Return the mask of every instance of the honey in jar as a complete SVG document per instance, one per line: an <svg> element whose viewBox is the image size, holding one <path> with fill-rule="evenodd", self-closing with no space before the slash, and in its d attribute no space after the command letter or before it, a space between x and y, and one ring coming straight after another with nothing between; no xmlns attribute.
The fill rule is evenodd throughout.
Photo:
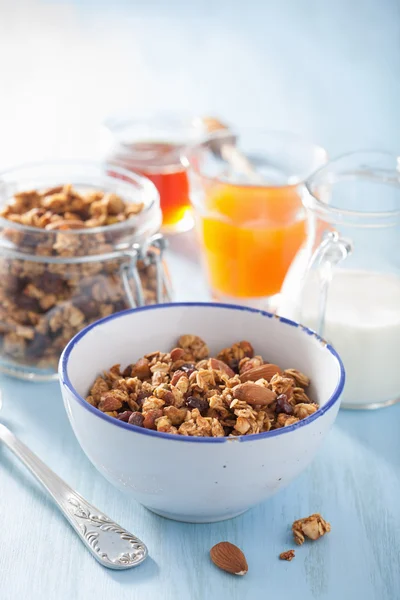
<svg viewBox="0 0 400 600"><path fill-rule="evenodd" d="M193 227L193 219L191 206L189 198L189 185L186 167L182 165L181 157L182 151L185 147L203 139L208 132L207 125L201 118L184 117L172 113L134 118L110 118L105 125L112 143L107 158L125 168L147 177L155 184L160 196L160 203L163 217L162 228L165 233L176 233L186 231Z"/></svg>
<svg viewBox="0 0 400 600"><path fill-rule="evenodd" d="M186 170L182 165L180 160L182 145L172 143L152 141L144 141L135 143L129 145L125 156L117 157L118 162L123 162L124 167L145 176L153 182L160 194L160 202L163 218L163 229L167 231L184 231L191 228L193 223L189 198L189 184Z"/></svg>

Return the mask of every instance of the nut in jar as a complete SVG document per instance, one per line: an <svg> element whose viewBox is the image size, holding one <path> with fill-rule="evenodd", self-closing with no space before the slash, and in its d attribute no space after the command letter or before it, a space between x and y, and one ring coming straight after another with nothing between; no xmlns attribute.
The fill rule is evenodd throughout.
<svg viewBox="0 0 400 600"><path fill-rule="evenodd" d="M0 369L19 377L43 380L55 377L59 357L66 343L85 326L98 319L127 308L168 301L170 297L169 283L163 259L165 241L158 231L161 221L158 194L151 182L130 172L106 165L60 163L25 167L0 175L0 197L2 205L0 213Z"/></svg>

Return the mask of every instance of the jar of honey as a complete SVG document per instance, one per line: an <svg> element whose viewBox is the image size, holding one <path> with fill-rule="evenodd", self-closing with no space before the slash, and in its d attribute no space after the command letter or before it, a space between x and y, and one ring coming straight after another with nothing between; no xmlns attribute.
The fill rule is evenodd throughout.
<svg viewBox="0 0 400 600"><path fill-rule="evenodd" d="M191 181L191 197L204 256L204 260L212 295L217 301L234 302L274 310L286 272L305 238L306 234L305 212L301 202L300 191L306 178L326 161L326 152L320 147L285 132L237 131L222 130L211 135L200 143L185 150L183 162L189 169Z"/></svg>
<svg viewBox="0 0 400 600"><path fill-rule="evenodd" d="M181 160L182 149L189 144L197 143L208 134L207 124L200 118L194 117L185 117L179 114L167 113L148 116L109 118L104 125L107 135L107 160L118 164L126 169L142 174L152 181L159 192L162 215L162 232L169 234L178 233L190 230L194 224L189 196L189 185L187 171Z"/></svg>

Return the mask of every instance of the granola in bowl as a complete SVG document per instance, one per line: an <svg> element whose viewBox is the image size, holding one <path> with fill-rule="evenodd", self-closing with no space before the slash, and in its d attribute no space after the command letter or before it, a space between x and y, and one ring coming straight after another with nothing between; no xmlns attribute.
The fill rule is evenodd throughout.
<svg viewBox="0 0 400 600"><path fill-rule="evenodd" d="M136 426L161 432L186 436L207 437L241 436L266 432L291 425L315 413L319 406L310 400L306 392L310 382L306 375L292 368L284 369L255 354L250 341L240 341L220 351L215 357L211 356L207 344L198 336L187 334L180 337L175 347L168 352L156 351L146 355L121 370L121 364L114 365L95 380L85 401L108 415Z"/></svg>
<svg viewBox="0 0 400 600"><path fill-rule="evenodd" d="M250 507L262 502L288 485L311 463L329 432L338 412L345 374L340 359L332 347L302 326L262 311L228 304L182 302L151 306L110 316L86 328L67 345L59 363L60 387L70 424L84 452L101 474L119 489L154 512L168 518L195 523L213 522L238 516ZM299 419L294 414L306 405L305 399L311 400L308 410L311 415L290 425L289 419ZM120 401L112 405L98 407L101 401ZM259 381L259 371L250 371L262 367L265 376ZM280 394L285 394L288 405L278 401ZM113 391L117 388L121 394L116 400ZM189 335L178 341L181 333L194 333ZM233 342L237 340L249 340L246 344ZM196 335L209 343L209 349ZM199 400L205 400L203 413ZM247 434L240 434L248 426ZM183 424L183 435L178 431Z"/></svg>

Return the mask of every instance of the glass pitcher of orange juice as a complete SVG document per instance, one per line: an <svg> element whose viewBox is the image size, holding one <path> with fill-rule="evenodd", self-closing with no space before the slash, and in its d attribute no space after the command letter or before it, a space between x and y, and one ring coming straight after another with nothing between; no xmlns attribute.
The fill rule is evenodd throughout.
<svg viewBox="0 0 400 600"><path fill-rule="evenodd" d="M183 161L190 168L191 198L203 251L203 257L213 297L219 301L234 302L274 310L286 272L305 238L305 215L300 196L300 189L306 178L327 160L325 149L305 141L292 134L281 132L244 131L232 132L226 130L215 133L199 144L186 149Z"/></svg>

